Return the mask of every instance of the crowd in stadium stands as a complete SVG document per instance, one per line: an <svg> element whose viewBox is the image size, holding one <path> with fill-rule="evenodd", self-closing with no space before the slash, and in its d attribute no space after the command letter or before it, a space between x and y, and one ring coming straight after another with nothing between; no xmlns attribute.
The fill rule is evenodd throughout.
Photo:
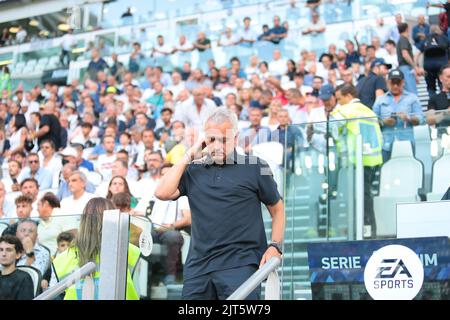
<svg viewBox="0 0 450 320"><path fill-rule="evenodd" d="M272 61L264 61L253 55L244 66L239 56L232 57L228 64L217 66L212 56L199 68L193 67L189 60L169 72L159 65L148 65L149 57L164 57L179 51L210 52L211 42L202 32L192 44L182 35L175 46L168 45L162 36L158 36L156 46L148 53L141 51L141 43L134 43L128 65L119 62L116 54L112 54L112 63L108 64L97 48L90 48L91 59L84 79L77 79L64 86L47 83L25 91L21 85L12 89L8 70L5 66L0 76L0 149L3 177L0 183L0 218L9 225L0 241L0 256L5 247L14 247L20 264L35 266L48 282L48 266L51 258L73 238L78 220L70 216L81 214L89 200L97 196L108 198L119 208L133 215L151 216L154 224L158 226L153 232L154 241L169 246L169 257L165 263L166 283L174 283L183 239L180 235L181 229L189 232L190 216L188 200L181 198L175 202L157 200L152 194L163 172L177 162L202 134L203 122L210 112L220 105L234 111L239 121L239 145L241 152L251 153L255 145L269 141L277 141L286 146L288 154L296 144L309 145L323 152L323 143L317 137L321 128L309 126L306 132L287 125L326 121L330 118L349 118L351 114L361 117L375 115L381 120L375 124L382 130L383 161L389 159L393 139L413 140L411 127L430 121L433 125L439 118L426 119L417 96L416 81L425 74L430 98L428 109L448 110L450 105L450 74L447 31L435 25L428 26L423 16L418 17L418 24L411 29L397 14L395 25L387 26L378 18L376 32L369 43L359 43L356 37L345 41L345 49L330 44L327 52L318 57L315 52L304 49L299 57L284 57L279 49L274 49ZM275 16L272 27L265 26L262 35L251 29L249 17L243 20L244 28L235 34L228 28L217 42L221 46L237 45L251 47L255 41L269 41L276 45L282 44L289 31ZM302 33L316 35L325 32L326 28L317 12L312 10L312 25ZM63 48L62 62L67 64L69 47ZM419 56L413 52L424 54L424 69L418 66ZM15 271L2 258L2 265L12 275ZM378 159L364 166L370 168L382 164ZM56 215L67 216L67 220L51 219ZM4 234L18 237L19 242ZM356 108L340 108L354 104ZM436 79L441 87L437 92ZM372 179L370 171L365 178Z"/></svg>

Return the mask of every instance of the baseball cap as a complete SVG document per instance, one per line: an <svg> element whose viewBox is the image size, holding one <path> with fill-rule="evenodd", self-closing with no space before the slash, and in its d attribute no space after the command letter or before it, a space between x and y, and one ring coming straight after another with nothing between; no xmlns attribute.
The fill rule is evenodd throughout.
<svg viewBox="0 0 450 320"><path fill-rule="evenodd" d="M398 69L394 69L390 71L388 75L388 80L392 80L396 79L400 80L404 80L404 76L403 72Z"/></svg>
<svg viewBox="0 0 450 320"><path fill-rule="evenodd" d="M389 69L393 68L391 64L387 64L383 58L376 58L375 60L374 58L374 62L373 60L371 64L371 69L375 67L376 66L384 65Z"/></svg>
<svg viewBox="0 0 450 320"><path fill-rule="evenodd" d="M322 86L319 92L319 98L324 101L325 100L329 100L331 97L335 92L334 88L331 85L327 84Z"/></svg>
<svg viewBox="0 0 450 320"><path fill-rule="evenodd" d="M117 93L117 89L116 88L112 86L108 86L106 90L106 93L109 93L107 94L111 93L115 94Z"/></svg>
<svg viewBox="0 0 450 320"><path fill-rule="evenodd" d="M74 103L75 102L69 101L65 103L65 107L68 108L70 108L76 110L76 107Z"/></svg>
<svg viewBox="0 0 450 320"><path fill-rule="evenodd" d="M68 146L70 147L67 147L62 151L60 153L63 157L66 156L70 156L77 157L78 154L75 148Z"/></svg>

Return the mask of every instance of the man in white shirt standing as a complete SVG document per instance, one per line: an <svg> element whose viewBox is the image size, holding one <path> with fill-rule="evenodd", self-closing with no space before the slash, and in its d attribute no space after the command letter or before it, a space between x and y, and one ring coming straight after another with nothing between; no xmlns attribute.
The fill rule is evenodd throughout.
<svg viewBox="0 0 450 320"><path fill-rule="evenodd" d="M74 29L70 28L67 32L61 39L61 47L62 49L60 57L60 61L63 67L64 66L69 66L71 59L71 52L73 48L74 48L76 44L76 39L72 36L73 30ZM65 64L65 57L67 61Z"/></svg>
<svg viewBox="0 0 450 320"><path fill-rule="evenodd" d="M151 56L156 64L156 65L163 66L165 70L166 69L170 69L171 65L169 56L173 53L173 48L168 45L164 43L164 38L162 35L158 35L157 38L157 44L153 47L152 51Z"/></svg>
<svg viewBox="0 0 450 320"><path fill-rule="evenodd" d="M115 142L115 137L108 135L103 138L103 147L105 151L105 154L101 154L98 158L96 165L96 170L102 175L103 181L107 181L111 178L112 170L112 165L116 159L116 155L114 154Z"/></svg>
<svg viewBox="0 0 450 320"><path fill-rule="evenodd" d="M69 178L69 189L72 194L72 196L64 198L61 202L61 206L60 215L68 215L77 214L81 215L88 201L96 195L86 192L87 179L83 172L78 171L74 171Z"/></svg>
<svg viewBox="0 0 450 320"><path fill-rule="evenodd" d="M178 44L175 45L173 52L177 54L177 66L180 67L186 62L191 60L191 52L192 52L194 48L192 43L187 40L185 35L180 35Z"/></svg>
<svg viewBox="0 0 450 320"><path fill-rule="evenodd" d="M277 49L273 51L273 59L269 64L269 71L271 75L276 77L279 78L287 72L287 64L285 60L281 58L281 54L280 50Z"/></svg>
<svg viewBox="0 0 450 320"><path fill-rule="evenodd" d="M195 128L199 130L203 130L203 124L206 119L213 110L216 109L215 103L211 100L205 98L205 94L203 88L195 88L192 92L193 96L194 97L184 102L177 108L175 112L174 119L182 121L187 127L191 127Z"/></svg>
<svg viewBox="0 0 450 320"><path fill-rule="evenodd" d="M257 40L257 33L253 30L250 28L251 20L249 17L245 17L243 21L244 23L244 28L240 30L238 37L239 40L239 44L244 47L252 47L253 43Z"/></svg>

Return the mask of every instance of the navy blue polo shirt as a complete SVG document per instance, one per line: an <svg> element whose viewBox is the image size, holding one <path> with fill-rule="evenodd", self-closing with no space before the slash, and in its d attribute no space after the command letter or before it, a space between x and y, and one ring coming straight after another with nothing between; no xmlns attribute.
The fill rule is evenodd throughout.
<svg viewBox="0 0 450 320"><path fill-rule="evenodd" d="M181 179L178 187L181 196L188 196L192 217L191 240L188 257L184 269L184 279L191 279L211 272L250 265L259 265L261 259L267 248L267 241L262 217L261 202L267 205L274 205L282 198L278 192L276 183L267 164L257 157L237 155L235 151L233 160L224 165L210 164L190 164L185 171Z"/></svg>

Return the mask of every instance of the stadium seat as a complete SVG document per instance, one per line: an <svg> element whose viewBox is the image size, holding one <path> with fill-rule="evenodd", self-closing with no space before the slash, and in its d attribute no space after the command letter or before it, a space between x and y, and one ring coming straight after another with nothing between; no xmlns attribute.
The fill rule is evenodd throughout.
<svg viewBox="0 0 450 320"><path fill-rule="evenodd" d="M188 233L184 231L180 231L184 241L183 244L181 251L182 259L182 264L184 265L186 261L189 249L191 237Z"/></svg>
<svg viewBox="0 0 450 320"><path fill-rule="evenodd" d="M0 235L2 235L3 231L7 228L8 228L9 225L5 222L0 222Z"/></svg>
<svg viewBox="0 0 450 320"><path fill-rule="evenodd" d="M444 194L449 186L450 182L450 149L444 149L444 153L442 157L435 161L434 166L433 164L432 185L431 192L427 194L427 201L437 201L441 200Z"/></svg>
<svg viewBox="0 0 450 320"><path fill-rule="evenodd" d="M432 158L430 151L431 147L431 142L430 129L428 125L422 125L420 126L415 126L414 129L415 153L415 157L423 163L424 169L424 191L428 193L431 189L432 160Z"/></svg>
<svg viewBox="0 0 450 320"><path fill-rule="evenodd" d="M393 145L391 159L384 164L381 169L380 184L380 191L379 196L374 197L374 208L377 227L377 236L383 237L396 235L396 204L400 202L416 202L418 199L418 190L422 188L423 180L423 167L420 161L416 160L413 155L412 146L410 141L395 141Z"/></svg>
<svg viewBox="0 0 450 320"><path fill-rule="evenodd" d="M33 282L34 296L35 297L41 293L41 284L42 276L39 270L31 266L17 266L17 270L18 269L25 272L29 274Z"/></svg>

